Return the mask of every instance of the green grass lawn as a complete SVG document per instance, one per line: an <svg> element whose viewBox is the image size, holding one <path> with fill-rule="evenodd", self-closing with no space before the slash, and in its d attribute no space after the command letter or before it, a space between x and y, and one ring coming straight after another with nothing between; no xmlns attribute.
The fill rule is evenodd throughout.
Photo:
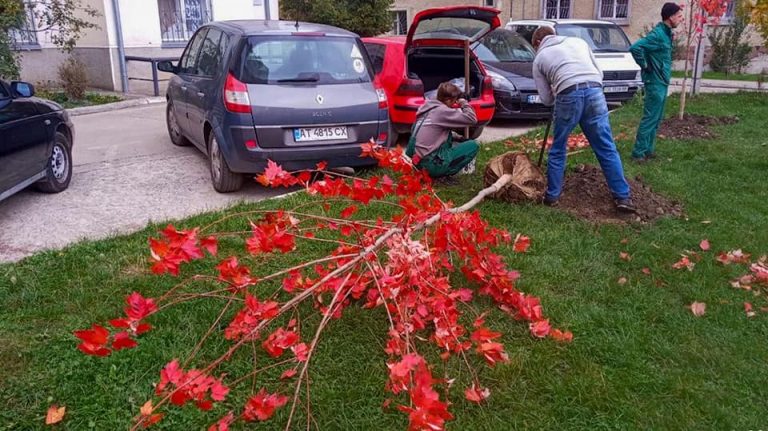
<svg viewBox="0 0 768 431"><path fill-rule="evenodd" d="M36 92L37 97L48 99L56 102L66 109L78 107L91 106L117 102L123 100L120 96L91 92L87 92L84 98L79 100L70 98L67 94L62 91L55 91L42 89Z"/></svg>
<svg viewBox="0 0 768 431"><path fill-rule="evenodd" d="M526 255L501 250L511 268L521 271L519 289L539 296L553 326L574 331L572 345L532 339L525 325L494 311L489 320L490 328L502 331L511 363L491 369L474 360L482 382L493 391L488 403L477 407L461 397L467 371L453 359L446 368L460 382L451 391L452 430L571 429L605 430L768 429L768 312L747 319L742 304L749 300L757 308L768 305L765 299L730 287L729 280L747 272L746 265L723 266L714 262L716 252L740 248L756 256L768 253L768 138L763 131L768 113L768 98L759 94L703 95L690 100L689 112L713 115L739 114L739 124L716 128L721 138L708 141L659 141L659 161L640 166L626 163L627 177L640 176L657 191L684 203L687 218L662 220L647 226L592 226L550 207L486 202L479 209L490 224L530 236L533 244ZM67 415L59 429L126 430L142 404L151 397L162 364L186 355L216 316L220 303L194 302L149 318L155 329L140 338L140 347L100 359L79 353L72 331L120 315L124 296L135 289L154 297L173 285L176 279L149 275L147 238L165 225L155 225L135 234L39 254L18 263L0 266L0 427L16 430L43 429L46 408L53 403L67 405ZM384 410L386 316L383 311L351 308L328 328L312 366L312 411L321 430L405 430L408 417L392 409ZM223 406L204 414L191 407L169 409L157 429L182 430L206 428L230 409L240 412L245 395L240 387ZM617 142L624 160L628 160L642 106L634 102L612 114L615 135L623 131L630 137ZM206 224L224 215L251 209L292 208L309 201L303 194L174 222L183 228ZM481 189L481 172L441 191L441 196L460 204ZM713 245L691 272L670 268L685 250L696 250L704 237ZM265 275L299 260L297 254L254 262L254 272ZM224 369L236 377L252 365L243 353ZM285 408L257 429L284 429ZM479 167L505 147L494 143L481 149ZM707 303L707 314L697 318L685 307L695 300ZM185 273L213 271L214 260L195 262ZM571 156L568 164L597 163L590 151ZM302 248L304 259L322 254L323 247ZM244 230L241 220L231 219L223 227ZM257 382L276 388L273 374ZM223 241L224 250L242 244L235 239ZM228 343L219 339L211 348L219 353ZM677 98L671 98L666 112L676 113ZM628 263L618 257L623 250L633 257ZM641 273L648 266L652 276Z"/></svg>
<svg viewBox="0 0 768 431"><path fill-rule="evenodd" d="M727 80L748 81L758 81L762 75L763 81L768 81L768 75L754 74L737 74L733 73L727 75L723 72L705 71L701 73L703 79ZM672 76L676 78L684 78L684 71L673 71ZM689 71L689 77L692 77L691 73Z"/></svg>

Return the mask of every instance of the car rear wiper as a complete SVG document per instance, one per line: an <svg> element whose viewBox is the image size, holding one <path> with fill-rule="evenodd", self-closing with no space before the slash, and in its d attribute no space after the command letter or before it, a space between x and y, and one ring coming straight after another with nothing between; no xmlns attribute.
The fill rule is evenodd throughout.
<svg viewBox="0 0 768 431"><path fill-rule="evenodd" d="M282 79L277 80L278 83L292 83L313 82L317 82L320 78L316 76L313 77L301 77Z"/></svg>

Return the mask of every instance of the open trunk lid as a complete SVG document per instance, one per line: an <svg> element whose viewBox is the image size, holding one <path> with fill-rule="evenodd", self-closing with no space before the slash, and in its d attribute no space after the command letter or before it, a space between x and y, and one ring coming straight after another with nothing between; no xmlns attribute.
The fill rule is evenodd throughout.
<svg viewBox="0 0 768 431"><path fill-rule="evenodd" d="M454 6L428 9L418 13L414 18L407 35L405 47L406 52L415 44L427 40L467 40L475 42L494 29L500 26L499 10L493 8L470 6Z"/></svg>

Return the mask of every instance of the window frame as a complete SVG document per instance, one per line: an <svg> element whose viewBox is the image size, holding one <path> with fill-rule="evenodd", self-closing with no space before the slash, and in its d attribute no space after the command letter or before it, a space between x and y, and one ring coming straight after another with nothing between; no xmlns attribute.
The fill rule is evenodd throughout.
<svg viewBox="0 0 768 431"><path fill-rule="evenodd" d="M9 30L9 38L11 42L11 49L17 51L40 50L41 48L37 33L37 26L35 18L35 14L33 8L33 4L27 1L24 1L24 18L22 28Z"/></svg>
<svg viewBox="0 0 768 431"><path fill-rule="evenodd" d="M161 43L161 48L174 48L185 47L197 31L205 25L214 21L212 0L155 0L158 7L158 21L160 25ZM199 2L202 8L202 16L201 23L196 30L191 30L187 27L189 20L186 19L186 5L188 1L192 1ZM164 11L160 4L163 2L168 2L175 5L174 17L167 28L174 26L179 26L180 30L171 31L162 29L165 21L163 17Z"/></svg>
<svg viewBox="0 0 768 431"><path fill-rule="evenodd" d="M409 30L409 26L408 11L405 9L390 9L390 13L392 14L393 20L393 26L390 32L393 35L407 35ZM397 30L394 25L396 23L400 23L398 15L402 13L405 15L405 25L401 32L395 31Z"/></svg>
<svg viewBox="0 0 768 431"><path fill-rule="evenodd" d="M549 19L571 19L573 15L574 0L569 0L568 15L565 17L560 17L560 16L553 18L547 18L547 9L546 5L548 0L541 0L540 7L541 5L541 13L542 19L548 20ZM563 0L552 0L557 2L557 6L558 14L561 9L560 4Z"/></svg>
<svg viewBox="0 0 768 431"><path fill-rule="evenodd" d="M612 22L618 25L629 25L630 23L632 11L632 0L627 0L627 18L615 18L616 10L616 4L618 0L596 0L595 3L595 19L605 21ZM602 6L602 1L612 1L614 4L614 17L601 17Z"/></svg>
<svg viewBox="0 0 768 431"><path fill-rule="evenodd" d="M209 27L203 26L196 31L192 36L180 58L178 68L180 74L195 76L197 75L197 70L199 59L199 54L208 32ZM198 36L204 33L200 45L196 48L197 53L194 62L194 71L192 72L188 71L186 67L182 63L189 58L190 52L193 48L194 43Z"/></svg>

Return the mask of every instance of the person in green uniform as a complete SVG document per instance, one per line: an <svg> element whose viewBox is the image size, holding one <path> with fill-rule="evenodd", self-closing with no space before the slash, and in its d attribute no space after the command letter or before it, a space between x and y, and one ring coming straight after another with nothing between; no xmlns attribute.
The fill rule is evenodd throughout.
<svg viewBox="0 0 768 431"><path fill-rule="evenodd" d="M432 178L447 177L453 176L461 171L468 173L473 171L475 158L480 147L475 140L468 140L454 145L452 135L452 130L476 125L477 121L476 113L467 100L463 98L461 90L449 82L440 83L437 92L436 99L429 100L419 108L405 155L413 158L417 168L426 170Z"/></svg>
<svg viewBox="0 0 768 431"><path fill-rule="evenodd" d="M656 157L655 146L656 133L663 116L671 76L672 54L672 30L680 25L684 19L684 15L679 4L668 2L663 5L661 12L662 21L655 26L647 35L636 42L631 46L630 51L635 60L640 67L645 89L643 117L638 127L635 144L632 154L632 160L636 162L643 162Z"/></svg>

